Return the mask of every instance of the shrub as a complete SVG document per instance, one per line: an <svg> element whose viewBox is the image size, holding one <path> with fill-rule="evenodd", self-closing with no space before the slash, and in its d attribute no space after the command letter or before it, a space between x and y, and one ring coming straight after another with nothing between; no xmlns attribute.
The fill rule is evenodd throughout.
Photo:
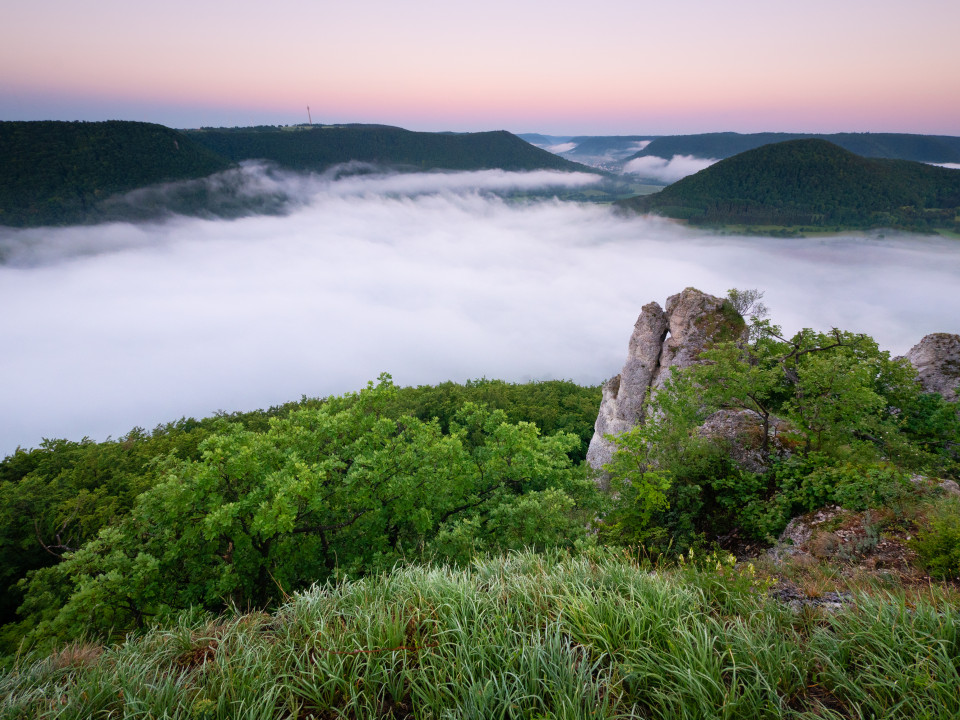
<svg viewBox="0 0 960 720"><path fill-rule="evenodd" d="M920 561L932 577L939 579L960 579L960 498L950 497L940 503L930 515L926 524L911 545L917 551Z"/></svg>

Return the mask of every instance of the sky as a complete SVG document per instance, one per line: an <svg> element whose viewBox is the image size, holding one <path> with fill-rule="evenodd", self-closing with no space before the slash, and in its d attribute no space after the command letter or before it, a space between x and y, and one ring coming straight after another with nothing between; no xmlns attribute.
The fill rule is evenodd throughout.
<svg viewBox="0 0 960 720"><path fill-rule="evenodd" d="M4 0L0 39L0 120L143 120L180 128L306 123L308 105L315 123L386 123L417 130L478 131L496 129L554 134L673 134L716 131L903 132L960 135L960 3L950 0L819 0L789 3L766 0L676 0L672 2L597 0L593 2L508 0L463 3L435 0L338 2L310 0L169 0L160 4L123 0Z"/></svg>
<svg viewBox="0 0 960 720"><path fill-rule="evenodd" d="M902 354L929 332L960 332L960 243L950 239L883 233L845 237L784 239L709 235L659 218L620 217L605 206L545 200L526 202L500 199L495 190L588 186L599 178L586 174L483 172L409 175L297 176L249 165L230 171L230 183L209 179L212 193L287 195L291 213L227 221L174 217L164 222L18 230L0 227L0 307L16 310L0 314L0 409L0 457L50 438L117 438L137 426L148 429L183 416L206 417L218 410L244 411L299 399L354 391L388 371L401 386L486 377L518 382L561 378L595 385L621 371L635 321L645 303L660 302L690 285L720 297L733 287L762 289L773 320L790 333L805 327L868 333L893 354Z"/></svg>

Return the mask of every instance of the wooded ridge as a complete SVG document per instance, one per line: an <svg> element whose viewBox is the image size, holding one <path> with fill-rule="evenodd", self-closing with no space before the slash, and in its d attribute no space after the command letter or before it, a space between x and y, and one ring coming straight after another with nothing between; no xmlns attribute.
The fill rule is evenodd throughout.
<svg viewBox="0 0 960 720"><path fill-rule="evenodd" d="M960 230L957 218L960 207L960 171L910 161L864 158L824 140L804 139L768 145L733 156L650 195L620 201L622 209L640 213L653 213L702 225L759 225L841 229L883 227L924 231L939 229Z"/></svg>
<svg viewBox="0 0 960 720"><path fill-rule="evenodd" d="M165 213L232 215L277 211L273 205L242 198L246 203L213 201L203 184L188 185L163 198L166 205L158 207L107 201L129 191L168 182L196 180L227 169L244 160L264 160L289 171L321 171L335 165L356 161L400 171L501 169L511 171L548 170L598 172L537 148L505 131L457 134L418 132L380 125L265 127L177 131L157 124L124 121L88 122L0 122L0 225L15 226L65 225L114 220L139 220Z"/></svg>

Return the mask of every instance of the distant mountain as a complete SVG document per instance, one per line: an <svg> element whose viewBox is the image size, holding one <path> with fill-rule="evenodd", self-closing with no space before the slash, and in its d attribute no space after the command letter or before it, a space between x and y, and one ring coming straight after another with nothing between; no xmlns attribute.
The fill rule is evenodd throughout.
<svg viewBox="0 0 960 720"><path fill-rule="evenodd" d="M291 170L322 170L330 166L351 161L359 161L394 167L419 170L445 169L452 170L504 169L513 171L547 169L567 171L592 171L585 166L566 160L534 146L505 131L469 133L441 133L415 132L388 126L299 126L295 128L255 129L202 129L185 133L197 142L220 156L235 162L251 159L266 159Z"/></svg>
<svg viewBox="0 0 960 720"><path fill-rule="evenodd" d="M668 159L678 155L686 155L704 158L722 159L769 144L801 139L817 139L826 140L864 157L899 159L931 163L960 163L960 137L887 133L849 133L827 134L773 133L742 134L730 132L704 134L667 136L657 138L627 160L648 156L655 156Z"/></svg>
<svg viewBox="0 0 960 720"><path fill-rule="evenodd" d="M110 195L161 182L198 178L226 169L231 163L177 131L157 124L121 121L95 122L9 122L0 122L0 225L24 226L46 224L68 224L82 221L96 204Z"/></svg>
<svg viewBox="0 0 960 720"><path fill-rule="evenodd" d="M574 136L561 136L545 135L537 133L518 133L517 136L529 143L542 148L570 142Z"/></svg>
<svg viewBox="0 0 960 720"><path fill-rule="evenodd" d="M669 186L655 194L619 201L619 207L641 213L654 213L699 224L834 227L887 227L921 230L944 228L960 231L960 171L910 161L864 158L824 140L805 139L767 145L733 156Z"/></svg>
<svg viewBox="0 0 960 720"><path fill-rule="evenodd" d="M597 171L542 150L505 131L462 134L413 132L385 125L301 126L290 127L266 126L227 129L175 130L156 124L120 121L96 122L0 122L0 226L62 225L109 220L142 220L172 212L230 217L285 211L283 198L252 199L226 190L218 195L199 179L235 166L242 160L262 159L294 171L315 171L356 160L399 170L475 170L479 169ZM179 184L175 187L127 202L123 193L173 181L199 181Z"/></svg>
<svg viewBox="0 0 960 720"><path fill-rule="evenodd" d="M550 136L530 133L517 136L530 143L565 158L605 170L620 171L620 161L633 155L657 136L645 135L613 136Z"/></svg>
<svg viewBox="0 0 960 720"><path fill-rule="evenodd" d="M571 141L577 146L564 155L593 157L604 156L619 159L633 155L638 151L639 146L643 146L654 140L658 136L644 135L631 135L627 136L582 136L574 137Z"/></svg>

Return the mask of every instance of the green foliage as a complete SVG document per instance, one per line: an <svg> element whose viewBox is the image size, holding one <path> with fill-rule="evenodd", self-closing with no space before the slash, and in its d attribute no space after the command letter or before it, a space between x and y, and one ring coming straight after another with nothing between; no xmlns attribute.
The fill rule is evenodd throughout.
<svg viewBox="0 0 960 720"><path fill-rule="evenodd" d="M698 398L700 392L689 373L675 372L660 391L651 398L652 410L645 423L618 437L612 437L617 447L611 463L604 467L611 477L611 489L620 496L604 519L600 532L603 539L609 543L630 544L640 542L655 552L662 552L671 546L685 547L697 543L718 517L712 511L715 501L710 492L717 479L733 472L729 458L717 444L699 435L697 429L711 411Z"/></svg>
<svg viewBox="0 0 960 720"><path fill-rule="evenodd" d="M730 132L701 134L665 136L657 138L630 159L650 155L663 158L671 158L676 155L691 155L702 158L725 158L770 144L805 139L817 139L830 142L862 157L897 159L931 163L960 162L960 137L892 133L840 133L832 134L766 133L741 134Z"/></svg>
<svg viewBox="0 0 960 720"><path fill-rule="evenodd" d="M937 393L907 393L896 399L897 414L896 419L899 432L896 438L899 442L889 452L903 465L920 469L931 474L945 477L960 478L960 414L955 403L947 402Z"/></svg>
<svg viewBox="0 0 960 720"><path fill-rule="evenodd" d="M79 223L96 216L97 205L109 196L151 184L202 177L226 169L231 163L194 141L185 134L156 124L124 121L92 122L6 122L0 125L0 225L23 226Z"/></svg>
<svg viewBox="0 0 960 720"><path fill-rule="evenodd" d="M960 580L960 499L951 496L938 505L927 520L926 526L921 529L912 545L917 552L921 562L933 578L947 580Z"/></svg>
<svg viewBox="0 0 960 720"><path fill-rule="evenodd" d="M140 494L131 513L45 572L36 572L23 584L28 593L23 608L35 638L71 637L80 630L101 635L141 627L151 618L193 606L215 609L269 605L292 591L333 576L360 575L389 568L405 559L426 556L468 561L472 552L527 547L570 546L585 539L587 523L599 507L595 486L583 471L572 466L568 454L580 441L565 432L543 437L533 423L507 423L505 412L467 402L450 422L450 433L444 433L436 420L424 421L409 416L389 417L398 392L386 376L377 386L270 419L264 432L224 422L199 445L200 458L168 460L162 481Z"/></svg>
<svg viewBox="0 0 960 720"><path fill-rule="evenodd" d="M201 179L251 159L267 160L285 169L311 172L354 161L404 170L548 169L587 172L597 171L535 147L505 131L461 134L414 132L388 126L354 126L291 128L264 126L252 128L186 130L182 132L154 124L122 121L94 122L41 122L0 122L0 225L19 226L56 225L117 220L132 221L151 219L172 212L230 217L284 211L288 200L281 194L265 194L255 197L236 192L236 176L222 175L215 190ZM142 189L133 202L126 202L120 194ZM155 189L157 185L176 181L175 185Z"/></svg>
<svg viewBox="0 0 960 720"><path fill-rule="evenodd" d="M805 139L769 144L731 157L669 186L660 192L623 201L618 205L637 212L655 212L699 224L834 227L890 227L917 230L960 229L956 220L960 206L960 172L906 160L866 159L824 140Z"/></svg>
<svg viewBox="0 0 960 720"><path fill-rule="evenodd" d="M16 584L29 572L57 564L66 553L77 550L105 527L128 514L139 494L156 483L161 473L161 457L187 458L196 456L198 442L210 432L211 423L182 420L156 429L150 435L137 427L120 440L97 443L90 441L45 440L41 447L29 451L20 449L0 463L0 623L9 623L23 598Z"/></svg>
<svg viewBox="0 0 960 720"><path fill-rule="evenodd" d="M854 466L847 464L838 468L833 468L833 502L842 507L857 511L884 508L891 508L902 514L905 503L913 491L908 475L888 465L862 466Z"/></svg>
<svg viewBox="0 0 960 720"><path fill-rule="evenodd" d="M528 422L535 424L545 436L560 432L576 434L582 442L568 453L573 463L584 461L602 394L599 387L583 387L569 381L555 380L520 384L484 379L468 380L465 384L446 382L433 386L404 387L398 389L389 411L391 415L409 414L422 420L437 419L443 432L447 432L454 416L466 402L472 402L503 411L509 423Z"/></svg>
<svg viewBox="0 0 960 720"><path fill-rule="evenodd" d="M770 309L761 301L765 293L756 289L742 289L732 288L727 291L727 300L735 311L743 318L749 318L753 321L762 321L768 314Z"/></svg>
<svg viewBox="0 0 960 720"><path fill-rule="evenodd" d="M717 476L710 483L716 507L723 511L722 519L727 527L738 528L746 537L770 543L780 534L795 512L795 503L793 497L785 493L774 477L764 474L733 470Z"/></svg>
<svg viewBox="0 0 960 720"><path fill-rule="evenodd" d="M604 520L599 537L612 544L641 542L657 550L694 544L706 535L715 539L733 531L757 540L772 541L794 515L833 504L857 511L888 507L901 516L916 492L908 479L910 473L955 471L960 422L956 410L937 396L922 394L915 372L904 359L893 360L869 337L836 330L823 334L806 328L786 339L779 328L762 317L765 309L757 307L761 294L754 291L731 291L731 308L754 314L749 341L719 341L700 353L702 362L678 372L651 399L653 409L643 424L615 440L618 448L607 470L619 499ZM720 409L748 413L755 421L756 437L749 423L741 438L705 438L699 429L707 416ZM767 462L768 470L749 472L736 465L728 443Z"/></svg>
<svg viewBox="0 0 960 720"><path fill-rule="evenodd" d="M706 363L690 369L693 380L701 389L702 397L710 406L749 410L762 422L764 450L769 446L770 420L774 415L790 420L794 428L794 441L801 443L805 452L827 452L838 455L873 457L896 446L903 407L919 394L916 375L905 359L894 360L868 336L835 330L823 334L805 328L788 340L780 336L779 327L761 321L754 324L754 340L748 344L720 343L700 354Z"/></svg>
<svg viewBox="0 0 960 720"><path fill-rule="evenodd" d="M167 510L159 498L172 502L175 491L182 492L181 505L191 505L190 493L175 486L157 491L138 513L135 523L129 516L140 494L168 480L176 468L203 460L201 443L213 434L237 438L237 445L219 445L224 453L268 442L276 421L296 424L311 411L340 408L351 399L306 399L261 411L225 414L203 420L183 419L146 432L137 428L121 439L102 442L50 440L34 450L19 449L0 463L0 623L0 652L14 652L23 634L43 625L35 634L54 633L52 624L77 587L72 568L90 568L83 596L73 606L92 608L95 597L118 606L92 613L65 612L57 622L58 632L69 634L84 626L104 631L144 622L163 609L158 588L147 584L131 598L126 598L115 583L133 573L133 564L149 543L158 548L169 540L171 551L187 538L166 538ZM396 535L390 551L373 552L377 545L357 533L341 542L371 549L357 567L386 567L399 558L426 556L467 562L477 552L509 547L565 545L577 542L592 517L597 498L591 481L573 467L583 458L599 401L599 390L559 381L519 384L479 379L468 383L393 389L377 398L379 417L406 428L406 438L439 422L439 435L448 436L453 424L461 434L475 436L473 470L494 459L492 452L483 457L483 437L504 422L524 429L512 438L500 430L504 449L537 446L552 448L526 468L541 462L543 484L522 484L506 490L483 487L469 503L477 506L450 515L429 543L420 531L404 534L399 527L387 531ZM332 573L327 561L318 560L319 570L304 569L293 580L282 578L285 587L320 577ZM349 565L354 552L331 544L330 552L341 573L358 571ZM565 454L568 471L546 471L554 452ZM438 522L435 511L427 521L422 507L410 509L411 522ZM113 576L95 573L94 563L103 561L116 570ZM72 566L60 567L65 553L83 550ZM488 405L490 411L474 408L472 419L462 411L470 402ZM267 577L267 593L271 598L281 591L273 578ZM170 518L187 523L185 510L170 510ZM109 548L97 534L112 527ZM15 611L22 605L23 622L16 623ZM419 421L403 424L404 415ZM400 512L399 498L390 505ZM169 577L181 577L179 567ZM30 582L20 582L31 572Z"/></svg>
<svg viewBox="0 0 960 720"><path fill-rule="evenodd" d="M631 545L653 545L662 539L662 531L658 528L651 530L649 526L654 514L669 509L668 491L672 485L667 471L653 469L650 460L651 445L643 425L639 425L618 436L609 436L616 448L611 461L602 468L610 476L610 489L617 497L617 501L601 527L600 536L603 541Z"/></svg>
<svg viewBox="0 0 960 720"><path fill-rule="evenodd" d="M791 612L767 600L767 583L747 566L733 566L725 555L696 555L682 567L637 562L631 554L597 549L583 554L524 552L479 559L464 569L415 565L365 579L318 586L295 596L272 613L210 615L193 610L111 647L74 643L46 656L26 656L0 678L0 713L9 718L76 718L138 716L182 718L374 717L615 719L620 718L923 718L946 720L960 715L957 663L960 618L944 592L929 592L916 599L896 593L874 597L858 594L850 605L831 612Z"/></svg>
<svg viewBox="0 0 960 720"><path fill-rule="evenodd" d="M732 342L720 343L700 355L708 362L694 372L689 373L691 382L702 389L702 400L709 408L726 408L751 411L762 424L762 444L764 452L769 448L771 425L774 410L785 393L782 370L776 361L774 353L780 348L762 335L755 343L747 347Z"/></svg>
<svg viewBox="0 0 960 720"><path fill-rule="evenodd" d="M549 169L594 172L591 168L566 160L529 144L505 131L470 133L442 133L414 132L389 126L318 126L291 131L269 128L204 129L185 132L191 139L220 156L236 162L248 159L265 159L292 170L322 170L334 165L355 161L422 170L432 169L469 170L496 168L507 170Z"/></svg>
<svg viewBox="0 0 960 720"><path fill-rule="evenodd" d="M861 437L877 429L885 421L880 412L885 408L884 398L875 390L871 365L855 352L811 352L803 361L802 372L798 370L790 398L782 405L789 417L801 427L806 448L814 451L856 444ZM824 347L824 338L816 338L817 347Z"/></svg>
<svg viewBox="0 0 960 720"><path fill-rule="evenodd" d="M737 515L739 526L750 535L761 540L771 540L779 534L791 517L830 505L835 505L854 511L888 508L902 516L914 490L905 473L888 464L860 464L841 462L822 453L812 453L805 456L796 456L776 463L767 475L744 475L752 480L742 487L732 483L734 492L727 496L732 510L739 501L741 509Z"/></svg>

